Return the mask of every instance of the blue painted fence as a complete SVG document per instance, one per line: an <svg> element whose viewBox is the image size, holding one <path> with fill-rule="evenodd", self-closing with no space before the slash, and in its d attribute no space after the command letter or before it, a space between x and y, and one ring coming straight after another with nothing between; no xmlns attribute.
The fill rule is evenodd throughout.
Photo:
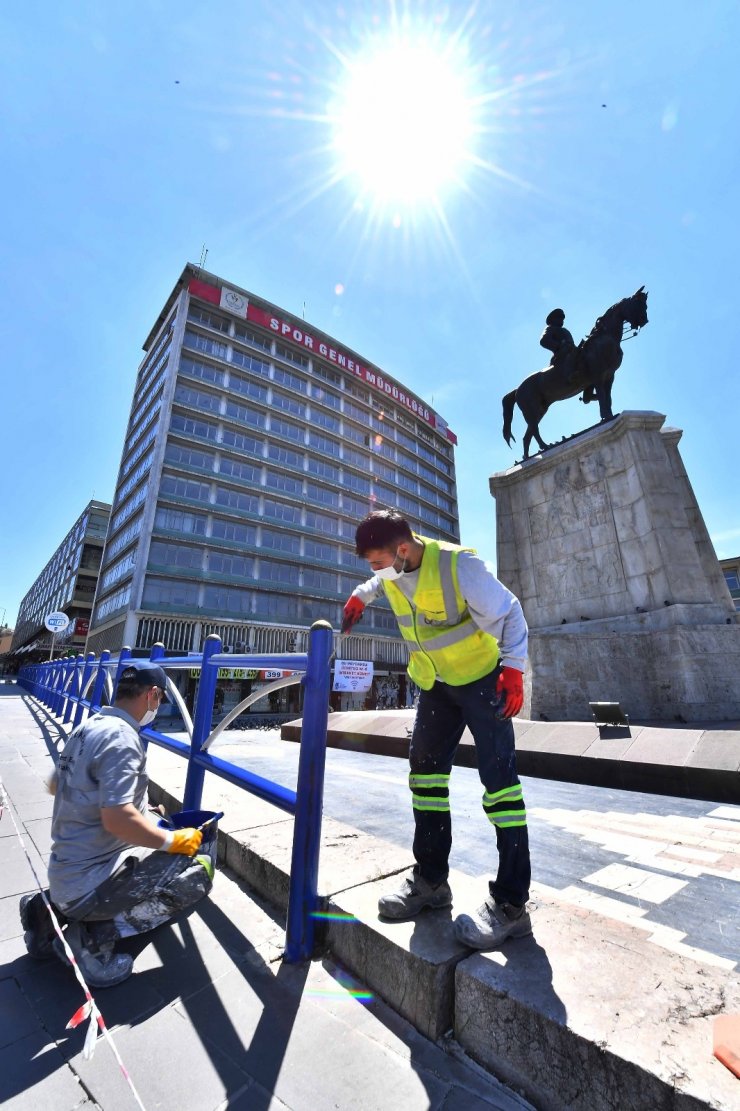
<svg viewBox="0 0 740 1111"><path fill-rule="evenodd" d="M305 961L313 955L315 914L319 907L317 890L333 633L330 624L320 620L311 627L308 654L244 655L221 653L221 639L213 634L206 639L202 656L166 657L163 644L153 645L149 658L160 662L166 669L201 668L193 722L191 745L148 726L142 729L141 737L187 759L188 768L183 809L200 809L205 772L209 771L295 816L286 932L285 959L289 962ZM297 790L293 791L210 754L203 749L210 734L219 667L286 670L303 673L304 699ZM92 654L27 666L19 672L18 684L59 718L75 727L81 723L85 712L93 713L101 708L108 672L114 687L132 652L125 647L115 659L105 650L98 659Z"/></svg>

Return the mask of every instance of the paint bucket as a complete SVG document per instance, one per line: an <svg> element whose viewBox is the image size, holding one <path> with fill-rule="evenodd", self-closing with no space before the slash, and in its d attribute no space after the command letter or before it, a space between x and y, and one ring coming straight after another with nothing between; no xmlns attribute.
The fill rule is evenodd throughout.
<svg viewBox="0 0 740 1111"><path fill-rule="evenodd" d="M202 810L185 810L168 815L166 819L159 820L158 825L164 828L174 830L186 828L198 828L208 823L202 831L203 839L198 853L209 855L215 863L218 828L218 820L221 814L217 812Z"/></svg>

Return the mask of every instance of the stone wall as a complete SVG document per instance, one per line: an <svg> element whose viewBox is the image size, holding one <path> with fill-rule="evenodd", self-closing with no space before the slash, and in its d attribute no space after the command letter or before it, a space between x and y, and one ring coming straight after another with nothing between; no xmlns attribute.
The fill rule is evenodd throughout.
<svg viewBox="0 0 740 1111"><path fill-rule="evenodd" d="M651 412L627 412L612 420L490 479L490 490L496 500L498 577L520 597L530 629L531 691L528 686L530 716L566 720L589 719L588 701L619 701L632 718L687 721L740 719L740 624L678 450L680 430L663 428L665 416Z"/></svg>

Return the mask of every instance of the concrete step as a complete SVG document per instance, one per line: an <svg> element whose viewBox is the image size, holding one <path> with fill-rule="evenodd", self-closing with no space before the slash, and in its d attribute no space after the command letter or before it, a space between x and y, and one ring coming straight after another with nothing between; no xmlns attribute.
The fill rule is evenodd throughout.
<svg viewBox="0 0 740 1111"><path fill-rule="evenodd" d="M384 923L377 917L377 898L394 884L411 862L410 852L331 820L324 820L318 888L329 916L320 939L329 953L432 1041L451 1031L462 1048L488 1070L524 1093L536 1106L557 1111L653 1111L729 1111L740 1106L740 1082L712 1056L713 1016L740 1010L740 985L730 962L717 957L713 962L655 945L639 928L557 900L551 890L534 885L533 938L507 942L499 952L473 955L453 939L452 915L473 909L484 899L481 882L456 872L450 876L456 905L450 910L427 912L407 923ZM287 908L293 819L215 777L206 777L203 808L227 811L220 828L221 851L228 866L276 907ZM150 748L149 769L156 801L178 807L184 781L184 762L163 750Z"/></svg>
<svg viewBox="0 0 740 1111"><path fill-rule="evenodd" d="M518 770L521 775L628 790L740 804L740 727L734 722L698 724L694 726L633 724L626 729L601 729L592 722L538 722L518 718L514 721ZM415 711L405 710L335 712L329 715L327 740L330 747L406 759ZM454 762L460 766L477 767L477 759L472 736L466 728ZM300 741L301 719L282 726L282 739Z"/></svg>

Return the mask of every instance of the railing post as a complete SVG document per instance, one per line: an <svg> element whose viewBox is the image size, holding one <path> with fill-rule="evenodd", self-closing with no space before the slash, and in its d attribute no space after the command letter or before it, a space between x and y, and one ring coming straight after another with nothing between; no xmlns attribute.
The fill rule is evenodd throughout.
<svg viewBox="0 0 740 1111"><path fill-rule="evenodd" d="M123 646L120 651L115 677L113 681L113 686L111 704L115 703L119 678L126 665L132 656L132 649L128 646Z"/></svg>
<svg viewBox="0 0 740 1111"><path fill-rule="evenodd" d="M101 654L91 697L90 714L97 713L100 709L102 705L102 699L107 671L106 665L110 658L110 650L105 649Z"/></svg>
<svg viewBox="0 0 740 1111"><path fill-rule="evenodd" d="M66 659L61 662L61 666L63 675L61 689L60 688L59 706L57 716L63 716L69 703L69 695L67 692L68 685L72 682L71 670L72 662L70 659Z"/></svg>
<svg viewBox="0 0 740 1111"><path fill-rule="evenodd" d="M79 695L79 700L76 707L73 719L73 729L81 724L83 714L85 708L82 702L87 686L92 674L94 659L94 653L88 653L84 665L80 682Z"/></svg>
<svg viewBox="0 0 740 1111"><path fill-rule="evenodd" d="M205 639L201 663L201 670L195 709L191 747L183 804L185 810L196 810L200 808L205 769L196 766L193 762L193 757L200 753L202 746L210 733L218 669L208 663L211 657L221 651L221 639L215 634L211 634Z"/></svg>
<svg viewBox="0 0 740 1111"><path fill-rule="evenodd" d="M72 711L75 706L80 693L81 672L80 671L84 658L80 652L77 657L72 660L72 677L70 685L70 691L66 705L63 719L63 723L66 724L70 722L72 718Z"/></svg>
<svg viewBox="0 0 740 1111"><path fill-rule="evenodd" d="M286 929L285 959L288 964L310 959L313 954L315 913L318 903L317 892L322 813L330 676L329 662L333 646L333 629L327 621L316 621L310 630L307 668L304 680L305 690L301 735L288 910Z"/></svg>

